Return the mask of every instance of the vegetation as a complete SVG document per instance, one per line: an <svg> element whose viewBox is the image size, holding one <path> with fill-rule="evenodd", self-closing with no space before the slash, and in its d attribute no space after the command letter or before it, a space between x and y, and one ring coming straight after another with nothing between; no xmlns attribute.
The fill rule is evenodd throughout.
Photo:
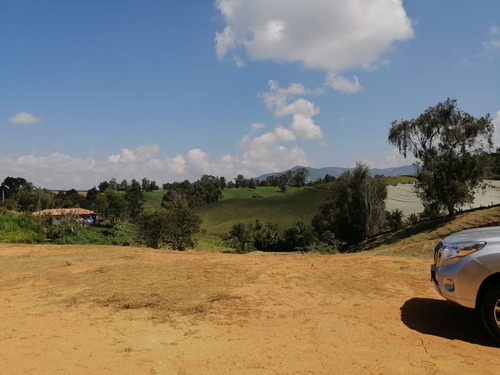
<svg viewBox="0 0 500 375"><path fill-rule="evenodd" d="M241 222L233 225L226 238L227 243L234 248L240 253L245 253L252 250L270 251L274 252L293 251L305 251L315 242L315 238L313 228L301 221L281 232L276 225L268 222L264 223L257 219L255 222L246 224Z"/></svg>
<svg viewBox="0 0 500 375"><path fill-rule="evenodd" d="M164 184L165 195L163 197L161 206L167 209L180 200L184 200L190 208L193 208L220 201L222 194L222 186L226 183L218 177L207 175L203 175L200 180L190 183L187 179L183 182L177 182L166 184Z"/></svg>
<svg viewBox="0 0 500 375"><path fill-rule="evenodd" d="M342 241L357 242L379 233L385 228L385 199L387 195L386 186L378 179L372 178L366 165L358 163L353 172L345 172L334 182L333 195L329 201L321 206L318 213L313 220L313 226L320 235L329 230Z"/></svg>
<svg viewBox="0 0 500 375"><path fill-rule="evenodd" d="M246 188L236 188L226 189L223 191L223 195L221 201L231 200L236 199L246 199L253 198L253 199L274 197L279 196L283 196L284 192L280 189L274 186L259 186L254 189ZM293 187L288 187L285 194L295 193L305 188Z"/></svg>
<svg viewBox="0 0 500 375"><path fill-rule="evenodd" d="M457 206L473 202L475 189L480 187L488 172L489 168L490 157L487 152L492 146L492 137L494 129L491 117L487 115L480 118L476 118L458 108L455 100L448 99L444 102L429 108L416 119L396 121L392 123L388 138L389 142L398 147L400 153L406 157L409 152L417 159L416 164L418 181L415 186L418 194L429 213L437 213L442 209L446 209L450 217L454 214Z"/></svg>
<svg viewBox="0 0 500 375"><path fill-rule="evenodd" d="M227 198L217 203L200 207L195 210L203 219L202 229L208 234L222 236L228 233L233 225L244 220L254 222L258 219L275 224L282 230L291 226L300 220L309 224L321 205L332 193L328 190L309 188L289 188L286 193L282 193L275 187L259 187L256 192L263 195L260 199L252 198L245 188L235 189L226 189L223 194L228 194Z"/></svg>
<svg viewBox="0 0 500 375"><path fill-rule="evenodd" d="M0 242L5 243L37 243L45 241L45 234L43 228L29 217L28 216L19 214L14 212L0 211Z"/></svg>
<svg viewBox="0 0 500 375"><path fill-rule="evenodd" d="M53 243L58 244L76 244L115 245L128 245L132 243L135 236L136 229L133 224L126 222L118 222L114 224L108 224L97 226L87 226L77 225L71 226L67 225L59 226L54 226L51 228L56 228L63 233L60 237L53 239Z"/></svg>
<svg viewBox="0 0 500 375"><path fill-rule="evenodd" d="M139 217L137 223L137 237L138 241L151 248L158 249L163 245L167 245L176 250L183 250L196 246L192 236L199 231L201 225L202 219L197 215L185 204L179 204L168 209L160 209L152 211L143 212Z"/></svg>

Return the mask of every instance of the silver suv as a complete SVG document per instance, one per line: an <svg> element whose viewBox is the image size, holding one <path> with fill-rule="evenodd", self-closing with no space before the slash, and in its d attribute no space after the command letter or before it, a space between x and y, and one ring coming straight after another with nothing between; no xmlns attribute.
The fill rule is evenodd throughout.
<svg viewBox="0 0 500 375"><path fill-rule="evenodd" d="M480 313L484 325L494 338L500 342L500 227L486 227L461 231L444 238L436 247L434 253L434 263L431 267L431 278L438 292L445 298L466 307L477 309Z"/></svg>

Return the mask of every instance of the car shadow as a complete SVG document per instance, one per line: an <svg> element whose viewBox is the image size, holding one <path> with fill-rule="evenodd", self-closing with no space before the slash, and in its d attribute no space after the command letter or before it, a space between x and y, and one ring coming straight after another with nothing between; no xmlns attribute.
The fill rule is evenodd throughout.
<svg viewBox="0 0 500 375"><path fill-rule="evenodd" d="M413 298L406 301L401 308L401 320L407 327L422 333L442 337L447 339L463 341L483 346L494 347L499 347L495 340L491 337L482 323L479 315L475 310L466 308L444 300L431 299L427 298Z"/></svg>

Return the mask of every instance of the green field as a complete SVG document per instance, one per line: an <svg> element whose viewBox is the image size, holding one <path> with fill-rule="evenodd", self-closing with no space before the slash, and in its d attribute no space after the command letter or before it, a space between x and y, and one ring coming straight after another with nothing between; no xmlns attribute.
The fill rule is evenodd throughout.
<svg viewBox="0 0 500 375"><path fill-rule="evenodd" d="M195 210L203 219L202 229L208 234L215 235L222 235L227 233L233 225L239 222L249 222L259 219L263 222L271 222L276 224L282 229L292 226L299 220L309 223L317 212L319 207L332 193L327 190L322 190L313 188L291 189L285 193L278 192L276 187L270 187L262 189L271 195L266 198L252 198L245 189L227 189L226 191L236 190L232 194L232 198L228 197L217 203L201 207ZM238 195L243 198L237 198L233 195Z"/></svg>
<svg viewBox="0 0 500 375"><path fill-rule="evenodd" d="M412 184L417 182L417 180L416 176L406 175L405 176L385 177L381 178L381 179L386 186L395 186L399 184Z"/></svg>
<svg viewBox="0 0 500 375"><path fill-rule="evenodd" d="M165 195L165 191L161 190L160 190L149 192L145 192L144 191L143 196L145 200L144 208L147 209L156 209L161 207L162 200L164 195Z"/></svg>

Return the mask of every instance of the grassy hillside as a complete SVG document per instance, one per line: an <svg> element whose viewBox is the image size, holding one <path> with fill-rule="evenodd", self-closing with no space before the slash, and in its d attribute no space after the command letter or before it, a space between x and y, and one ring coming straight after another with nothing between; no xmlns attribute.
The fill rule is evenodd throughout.
<svg viewBox="0 0 500 375"><path fill-rule="evenodd" d="M145 192L144 191L143 196L145 200L144 208L149 209L156 209L161 207L161 203L164 195L166 193L162 190L158 190L156 191L149 192Z"/></svg>
<svg viewBox="0 0 500 375"><path fill-rule="evenodd" d="M480 209L470 212L459 214L452 218L443 218L430 221L424 222L373 238L351 248L350 251L366 251L370 250L370 254L407 256L424 257L432 258L434 248L441 239L455 232L466 229L484 226L500 225L500 206L496 206L491 208Z"/></svg>
<svg viewBox="0 0 500 375"><path fill-rule="evenodd" d="M265 187L258 187L254 190L247 188L239 188L223 189L223 196L222 200L242 199L246 199L251 198L255 196L261 198L266 198L270 197L281 196L297 192L304 189L302 188L292 187L288 187L285 193L282 192L279 187L271 186Z"/></svg>
<svg viewBox="0 0 500 375"><path fill-rule="evenodd" d="M331 194L328 190L323 190L310 188L295 190L294 192L281 193L265 198L249 198L231 199L227 198L217 203L201 207L195 211L203 218L202 229L207 231L208 234L214 234L221 235L226 233L230 230L231 226L238 222L247 222L259 219L264 222L266 221L275 223L282 228L288 227L300 220L309 223L317 211L319 207ZM241 195L246 194L245 189L226 189L229 190L242 190Z"/></svg>

